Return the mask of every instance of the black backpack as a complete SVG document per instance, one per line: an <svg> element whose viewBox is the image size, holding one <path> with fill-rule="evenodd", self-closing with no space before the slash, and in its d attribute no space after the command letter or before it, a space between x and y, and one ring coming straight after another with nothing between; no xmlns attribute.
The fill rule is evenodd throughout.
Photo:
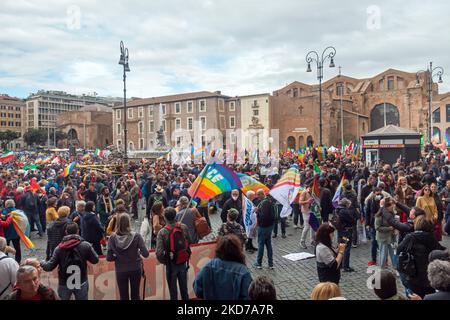
<svg viewBox="0 0 450 320"><path fill-rule="evenodd" d="M32 192L27 192L25 196L24 202L24 209L31 211L36 209L37 207L37 202L35 198L34 194L30 193Z"/></svg>
<svg viewBox="0 0 450 320"><path fill-rule="evenodd" d="M65 256L64 258L59 265L59 272L62 277L65 278L69 277L69 276L74 274L74 273L78 271L75 269L67 270L69 267L74 266L78 266L81 273L85 267L85 261L77 247L73 247L75 248L65 249L59 249L65 251Z"/></svg>
<svg viewBox="0 0 450 320"><path fill-rule="evenodd" d="M182 230L180 221L174 227L168 226L163 227L169 231L169 250L167 251L169 255L169 260L175 264L178 265L188 262L190 258L191 252L189 244Z"/></svg>
<svg viewBox="0 0 450 320"><path fill-rule="evenodd" d="M416 267L415 258L412 252L412 250L414 243L414 239L412 236L409 240L409 242L406 251L401 251L398 257L398 263L397 270L402 273L407 275L408 276L412 277L416 275L417 271Z"/></svg>

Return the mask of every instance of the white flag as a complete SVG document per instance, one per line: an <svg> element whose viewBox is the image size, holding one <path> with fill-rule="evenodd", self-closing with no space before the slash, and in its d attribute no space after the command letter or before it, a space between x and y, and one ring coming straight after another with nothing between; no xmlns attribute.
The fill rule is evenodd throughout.
<svg viewBox="0 0 450 320"><path fill-rule="evenodd" d="M284 174L270 192L270 195L280 203L283 207L280 213L281 218L287 217L292 211L291 205L297 196L301 189L300 182L300 175L298 167L294 165Z"/></svg>
<svg viewBox="0 0 450 320"><path fill-rule="evenodd" d="M255 208L252 202L248 198L243 195L242 200L242 208L244 225L246 230L247 237L251 238L252 236L251 235L256 225L257 221L256 217Z"/></svg>

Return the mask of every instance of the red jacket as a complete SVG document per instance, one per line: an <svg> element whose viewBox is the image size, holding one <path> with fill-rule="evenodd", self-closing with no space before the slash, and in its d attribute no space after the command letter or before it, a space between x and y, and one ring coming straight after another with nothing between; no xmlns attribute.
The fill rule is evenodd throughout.
<svg viewBox="0 0 450 320"><path fill-rule="evenodd" d="M8 215L7 219L5 220L0 219L0 237L5 237L5 234L4 229L8 227L12 222L13 219L12 215Z"/></svg>

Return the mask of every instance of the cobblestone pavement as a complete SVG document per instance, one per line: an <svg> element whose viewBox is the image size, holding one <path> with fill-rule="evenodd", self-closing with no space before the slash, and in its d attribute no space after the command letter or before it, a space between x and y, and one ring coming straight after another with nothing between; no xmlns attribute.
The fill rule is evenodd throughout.
<svg viewBox="0 0 450 320"><path fill-rule="evenodd" d="M287 238L283 239L280 235L272 241L274 256L274 270L268 269L267 258L266 251L263 261L263 269L259 270L252 266L256 261L256 252L252 254L247 253L247 264L254 278L259 275L266 275L273 279L277 290L278 298L284 300L305 300L309 299L311 291L318 282L315 258L294 262L282 257L284 255L304 251L313 253L313 249L310 245L307 250L300 249L299 245L302 229L294 229L292 221L287 229ZM368 300L377 299L372 290L368 290L366 282L371 273L367 273L367 265L370 255L370 241L366 244L361 244L356 248L351 249L350 265L357 271L350 273L342 273L340 284L342 295L348 299L357 300ZM34 232L31 237L36 246L36 252L30 255L29 251L24 249L23 257L35 256L41 259L45 257L46 237L40 239ZM210 216L211 222L213 226L213 233L201 241L210 241L215 239L219 227L221 223L220 219L220 215L217 213ZM145 211L141 211L139 220L134 222L134 230L139 230L140 222ZM445 247L450 247L450 237L444 236L442 243ZM399 292L403 293L403 287L398 279L398 284ZM257 246L255 239L253 244Z"/></svg>

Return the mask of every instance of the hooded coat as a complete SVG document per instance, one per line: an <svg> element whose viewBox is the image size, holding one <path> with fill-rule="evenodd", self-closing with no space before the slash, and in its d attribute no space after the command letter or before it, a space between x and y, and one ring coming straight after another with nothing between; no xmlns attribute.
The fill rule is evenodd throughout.
<svg viewBox="0 0 450 320"><path fill-rule="evenodd" d="M128 234L122 235L113 234L108 241L108 249L106 257L107 261L115 261L115 268L116 272L129 272L139 270L142 268L142 260L141 255L145 258L149 257L149 252L146 247L143 238L139 233L132 232Z"/></svg>

